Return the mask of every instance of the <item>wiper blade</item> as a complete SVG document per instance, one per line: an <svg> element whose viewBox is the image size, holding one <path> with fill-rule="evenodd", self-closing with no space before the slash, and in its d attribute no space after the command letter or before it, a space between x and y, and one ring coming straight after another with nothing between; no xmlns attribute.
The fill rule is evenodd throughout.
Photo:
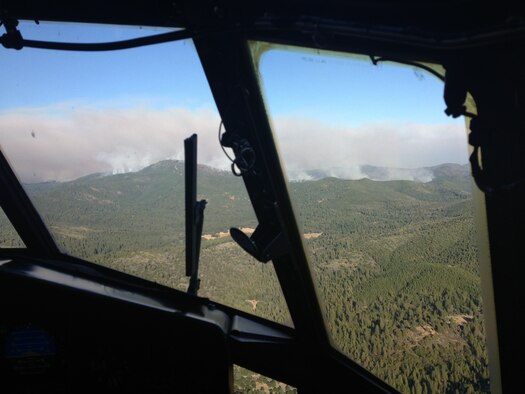
<svg viewBox="0 0 525 394"><path fill-rule="evenodd" d="M108 51L128 49L145 46L188 39L193 37L194 33L188 29L178 30L168 32L149 36L141 37L119 41L95 43L80 43L56 42L33 40L24 39L20 31L17 29L18 21L13 19L8 19L1 22L5 25L6 33L0 36L0 44L6 48L20 50L25 47L53 50L94 52L95 51Z"/></svg>
<svg viewBox="0 0 525 394"><path fill-rule="evenodd" d="M185 222L186 238L186 276L191 277L187 293L196 296L200 286L200 280L198 276L199 259L204 215L204 211L206 204L206 200L197 201L197 135L193 134L192 136L184 140L185 156L185 214L186 218Z"/></svg>

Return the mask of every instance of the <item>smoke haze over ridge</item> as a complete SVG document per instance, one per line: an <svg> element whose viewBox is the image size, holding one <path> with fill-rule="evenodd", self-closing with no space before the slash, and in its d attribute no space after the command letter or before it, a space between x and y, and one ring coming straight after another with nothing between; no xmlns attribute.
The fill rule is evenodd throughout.
<svg viewBox="0 0 525 394"><path fill-rule="evenodd" d="M18 108L0 112L0 144L22 182L67 181L93 173L121 173L138 170L164 159L183 159L183 139L196 132L199 136L199 163L222 169L229 169L229 162L220 148L217 135L220 118L216 111L206 108L192 110L180 107L157 109L138 106L125 108L101 108L85 105L72 108L58 105L51 107ZM366 164L401 169L421 168L448 162L462 164L467 162L467 146L465 130L461 124L422 124L407 122L372 122L353 127L334 125L315 120L293 117L280 117L273 121L281 156L285 163L288 174L292 180L308 179L308 171L320 169L333 172L333 176L351 179L367 177L361 167ZM405 179L407 175L398 173L391 175Z"/></svg>

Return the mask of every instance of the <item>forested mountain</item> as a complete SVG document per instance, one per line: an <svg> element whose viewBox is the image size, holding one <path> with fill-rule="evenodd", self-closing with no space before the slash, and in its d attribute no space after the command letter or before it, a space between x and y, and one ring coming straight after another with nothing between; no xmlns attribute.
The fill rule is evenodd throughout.
<svg viewBox="0 0 525 394"><path fill-rule="evenodd" d="M300 182L290 186L296 198L297 209L306 233L322 233L319 237L307 240L314 269L317 274L319 294L324 301L328 326L336 343L343 352L370 369L397 388L405 392L484 392L489 390L487 363L482 313L476 233L472 215L471 181L463 166L445 165L434 168L434 180L426 183L406 181L377 182L366 179L351 181L327 178L312 182Z"/></svg>
<svg viewBox="0 0 525 394"><path fill-rule="evenodd" d="M318 179L290 183L289 188L303 231L328 329L337 348L403 392L484 392L489 390L475 228L472 215L471 182L467 166L446 164L418 171L429 176L424 182L404 180L374 181L369 179L347 180L318 175ZM184 276L184 201L183 162L163 161L137 172L113 175L94 174L69 182L24 185L59 243L69 253L182 290L187 288L187 280ZM199 165L198 197L207 199L201 258L201 296L286 324L292 324L271 263L264 265L253 260L234 244L226 233L229 227L244 227L247 232L257 224L242 181L228 173ZM240 370L236 389L243 393L259 388L282 393L290 388ZM0 216L0 245L6 245L13 237ZM390 170L371 166L367 171L376 177L387 176Z"/></svg>

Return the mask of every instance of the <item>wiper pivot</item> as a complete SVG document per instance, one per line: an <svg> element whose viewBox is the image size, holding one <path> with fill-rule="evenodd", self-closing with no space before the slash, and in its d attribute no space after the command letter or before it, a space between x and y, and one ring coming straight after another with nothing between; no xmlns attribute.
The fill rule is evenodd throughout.
<svg viewBox="0 0 525 394"><path fill-rule="evenodd" d="M250 239L247 235L237 228L230 228L230 234L233 240L245 251L260 262L264 263L286 254L288 245L282 231L274 228L266 227L260 224L256 229Z"/></svg>

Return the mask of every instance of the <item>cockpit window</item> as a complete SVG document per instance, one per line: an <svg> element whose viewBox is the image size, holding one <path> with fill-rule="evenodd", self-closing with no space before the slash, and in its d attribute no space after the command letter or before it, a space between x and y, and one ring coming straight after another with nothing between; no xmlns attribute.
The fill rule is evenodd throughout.
<svg viewBox="0 0 525 394"><path fill-rule="evenodd" d="M2 94L0 101L0 143L25 189L59 245L66 253L185 291L189 285L185 276L184 225L184 166L183 139L198 133L198 198L208 200L205 213L200 266L200 295L259 316L290 324L289 314L272 265L262 266L234 244L226 231L231 227L245 228L246 233L256 226L256 219L242 180L232 175L217 136L220 119L192 40L125 50L96 53L63 52L25 48L20 51L3 50L0 59ZM121 40L164 32L159 29L53 23L22 22L18 28L26 38L50 41L100 42Z"/></svg>
<svg viewBox="0 0 525 394"><path fill-rule="evenodd" d="M276 138L289 181L289 191L294 201L295 213L302 225L304 239L326 322L334 347L402 392L489 392L488 366L480 285L477 236L473 218L473 194L464 121L447 118L443 112L443 84L431 75L418 69L385 63L374 66L370 59L252 43L252 48Z"/></svg>
<svg viewBox="0 0 525 394"><path fill-rule="evenodd" d="M24 248L25 245L7 217L2 209L0 207L0 248Z"/></svg>

